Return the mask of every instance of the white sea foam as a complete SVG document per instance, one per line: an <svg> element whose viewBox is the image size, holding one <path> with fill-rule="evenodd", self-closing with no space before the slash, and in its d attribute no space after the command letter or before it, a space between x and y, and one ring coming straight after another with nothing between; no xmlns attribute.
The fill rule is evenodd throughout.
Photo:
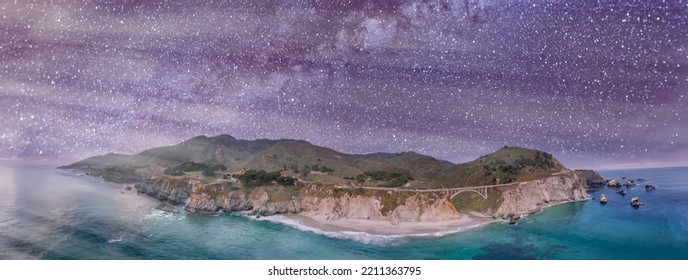
<svg viewBox="0 0 688 280"><path fill-rule="evenodd" d="M142 215L142 219L146 220L165 221L176 221L185 219L185 215L173 213L168 212L156 209L153 208L151 212Z"/></svg>
<svg viewBox="0 0 688 280"><path fill-rule="evenodd" d="M122 242L123 238L123 236L118 237L120 238L114 239L109 239L107 242L111 244L116 243Z"/></svg>
<svg viewBox="0 0 688 280"><path fill-rule="evenodd" d="M453 234L481 226L480 224L462 227L457 227L456 229L441 231L430 233L402 234L394 234L390 235L376 234L358 231L328 231L313 227L308 226L295 219L291 219L282 215L277 215L262 217L258 218L245 213L241 215L256 220L261 220L286 225L302 231L323 235L331 238L351 240L365 244L382 245L388 245L393 243L402 242L406 240L417 238L435 238Z"/></svg>
<svg viewBox="0 0 688 280"><path fill-rule="evenodd" d="M350 231L341 231L337 232L333 231L326 231L318 228L307 226L296 220L290 219L281 215L274 215L253 219L267 221L286 225L305 232L309 232L325 236L332 238L352 240L366 244L383 245L398 241L407 236L401 235L377 235L364 232Z"/></svg>

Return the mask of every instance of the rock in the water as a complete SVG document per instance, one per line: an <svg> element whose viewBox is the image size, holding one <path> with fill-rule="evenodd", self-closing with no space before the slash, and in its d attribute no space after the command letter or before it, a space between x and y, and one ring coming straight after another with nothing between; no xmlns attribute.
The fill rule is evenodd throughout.
<svg viewBox="0 0 688 280"><path fill-rule="evenodd" d="M632 179L627 179L624 185L627 187L631 187L636 185L635 181Z"/></svg>
<svg viewBox="0 0 688 280"><path fill-rule="evenodd" d="M647 185L645 185L645 189L648 190L654 190L657 188L653 185L649 184Z"/></svg>
<svg viewBox="0 0 688 280"><path fill-rule="evenodd" d="M167 212L176 213L180 213L178 209L173 205L169 203L165 202L162 202L162 203L155 207L155 209L161 210Z"/></svg>
<svg viewBox="0 0 688 280"><path fill-rule="evenodd" d="M622 191L618 191L617 193L623 196L624 196L628 193L627 192L626 190L620 190Z"/></svg>
<svg viewBox="0 0 688 280"><path fill-rule="evenodd" d="M520 215L512 214L508 216L509 222L509 224L512 225L517 224L521 217Z"/></svg>
<svg viewBox="0 0 688 280"><path fill-rule="evenodd" d="M638 197L633 197L631 200L631 206L635 207L633 208L638 208L640 206L641 202Z"/></svg>
<svg viewBox="0 0 688 280"><path fill-rule="evenodd" d="M607 202L607 198L605 194L601 194L600 199L600 203L602 204L606 204Z"/></svg>
<svg viewBox="0 0 688 280"><path fill-rule="evenodd" d="M642 182L646 180L643 178L638 178L637 180L638 182Z"/></svg>
<svg viewBox="0 0 688 280"><path fill-rule="evenodd" d="M616 180L610 180L608 183L608 187L619 187L622 185Z"/></svg>

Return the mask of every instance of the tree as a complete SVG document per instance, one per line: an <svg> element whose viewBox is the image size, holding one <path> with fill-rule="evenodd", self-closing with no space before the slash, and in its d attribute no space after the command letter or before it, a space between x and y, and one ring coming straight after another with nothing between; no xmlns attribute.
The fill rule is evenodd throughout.
<svg viewBox="0 0 688 280"><path fill-rule="evenodd" d="M204 171L203 169L202 175L208 177L215 177L215 171L214 171L210 169L205 169Z"/></svg>

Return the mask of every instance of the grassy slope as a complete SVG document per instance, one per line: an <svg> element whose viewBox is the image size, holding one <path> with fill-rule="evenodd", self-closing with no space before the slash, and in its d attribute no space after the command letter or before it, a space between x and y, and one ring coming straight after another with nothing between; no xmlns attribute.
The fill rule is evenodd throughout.
<svg viewBox="0 0 688 280"><path fill-rule="evenodd" d="M495 152L481 157L468 163L458 164L447 169L443 175L434 182L447 188L451 187L474 186L500 184L522 181L527 181L545 177L557 172L565 170L565 167L549 154L540 151L522 148L512 147L505 147Z"/></svg>
<svg viewBox="0 0 688 280"><path fill-rule="evenodd" d="M384 211L390 211L403 202L412 193L357 189L333 189L334 184L353 184L371 187L384 185L385 182L369 179L361 184L354 178L367 171L372 172L378 171L404 174L413 178L410 188L443 188L500 184L538 179L566 169L549 154L539 151L513 147L506 147L470 162L455 165L413 152L395 153L379 153L364 155L352 155L313 145L305 141L291 140L238 140L225 134L215 137L198 136L174 146L154 148L135 155L110 154L86 159L67 167L96 170L96 174L112 181L131 182L153 174L161 175L164 168L191 161L226 165L228 172L240 172L244 169L251 169L271 171L281 171L283 175L297 177L304 181L290 187L274 186L260 187L260 190L268 191L271 197L288 197L306 189L301 187L315 182L322 187L317 190L338 195L349 194L376 195L381 197ZM502 203L499 189L493 189L486 200L473 192L464 192L450 200L458 210L484 212L489 209L495 209ZM216 177L207 177L198 172L187 172L182 176L201 179L207 186L209 194L225 193L236 190L251 191L242 187L240 183L217 180L223 177L220 171ZM304 177L303 167L317 165L332 168L332 172L311 172ZM297 166L299 172L294 172L291 166Z"/></svg>
<svg viewBox="0 0 688 280"><path fill-rule="evenodd" d="M154 148L132 156L113 154L93 157L76 163L68 167L74 168L121 167L125 169L133 167L164 167L177 165L189 161L224 164L231 172L246 169L273 171L281 170L286 175L299 177L304 180L324 184L355 183L354 177L367 171L379 171L404 174L415 179L411 181L412 188L435 188L486 185L530 180L547 176L565 168L547 153L522 148L506 147L470 162L455 165L413 152L396 153L380 153L365 155L351 155L338 152L328 148L313 145L305 141L293 140L238 140L226 134L214 137L198 136L174 146ZM303 167L316 165L327 166L335 171L325 173L313 172L304 177ZM362 184L368 186L379 186L381 182L368 180ZM299 173L292 172L292 166L298 166Z"/></svg>

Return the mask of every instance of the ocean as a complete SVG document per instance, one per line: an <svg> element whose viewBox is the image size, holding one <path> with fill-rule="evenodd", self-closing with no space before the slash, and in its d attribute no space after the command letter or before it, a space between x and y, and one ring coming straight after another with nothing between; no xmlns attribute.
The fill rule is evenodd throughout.
<svg viewBox="0 0 688 280"><path fill-rule="evenodd" d="M548 208L524 218L516 225L498 222L454 233L422 236L380 236L358 233L324 233L314 229L287 223L285 219L275 216L260 220L235 214L222 214L215 216L201 216L188 213L172 214L155 210L158 200L125 190L119 185L53 167L19 166L1 165L0 173L0 259L283 259L287 260L314 259L591 259L688 259L688 167L610 171L599 172L606 178L619 179L623 176L647 179L634 187L626 188L628 193L625 197L606 187L589 193L597 200L602 192L607 195L609 202L603 206L597 201L569 203ZM630 207L630 199L637 195L644 204L638 209ZM653 191L646 191L643 184L652 184L658 187Z"/></svg>

